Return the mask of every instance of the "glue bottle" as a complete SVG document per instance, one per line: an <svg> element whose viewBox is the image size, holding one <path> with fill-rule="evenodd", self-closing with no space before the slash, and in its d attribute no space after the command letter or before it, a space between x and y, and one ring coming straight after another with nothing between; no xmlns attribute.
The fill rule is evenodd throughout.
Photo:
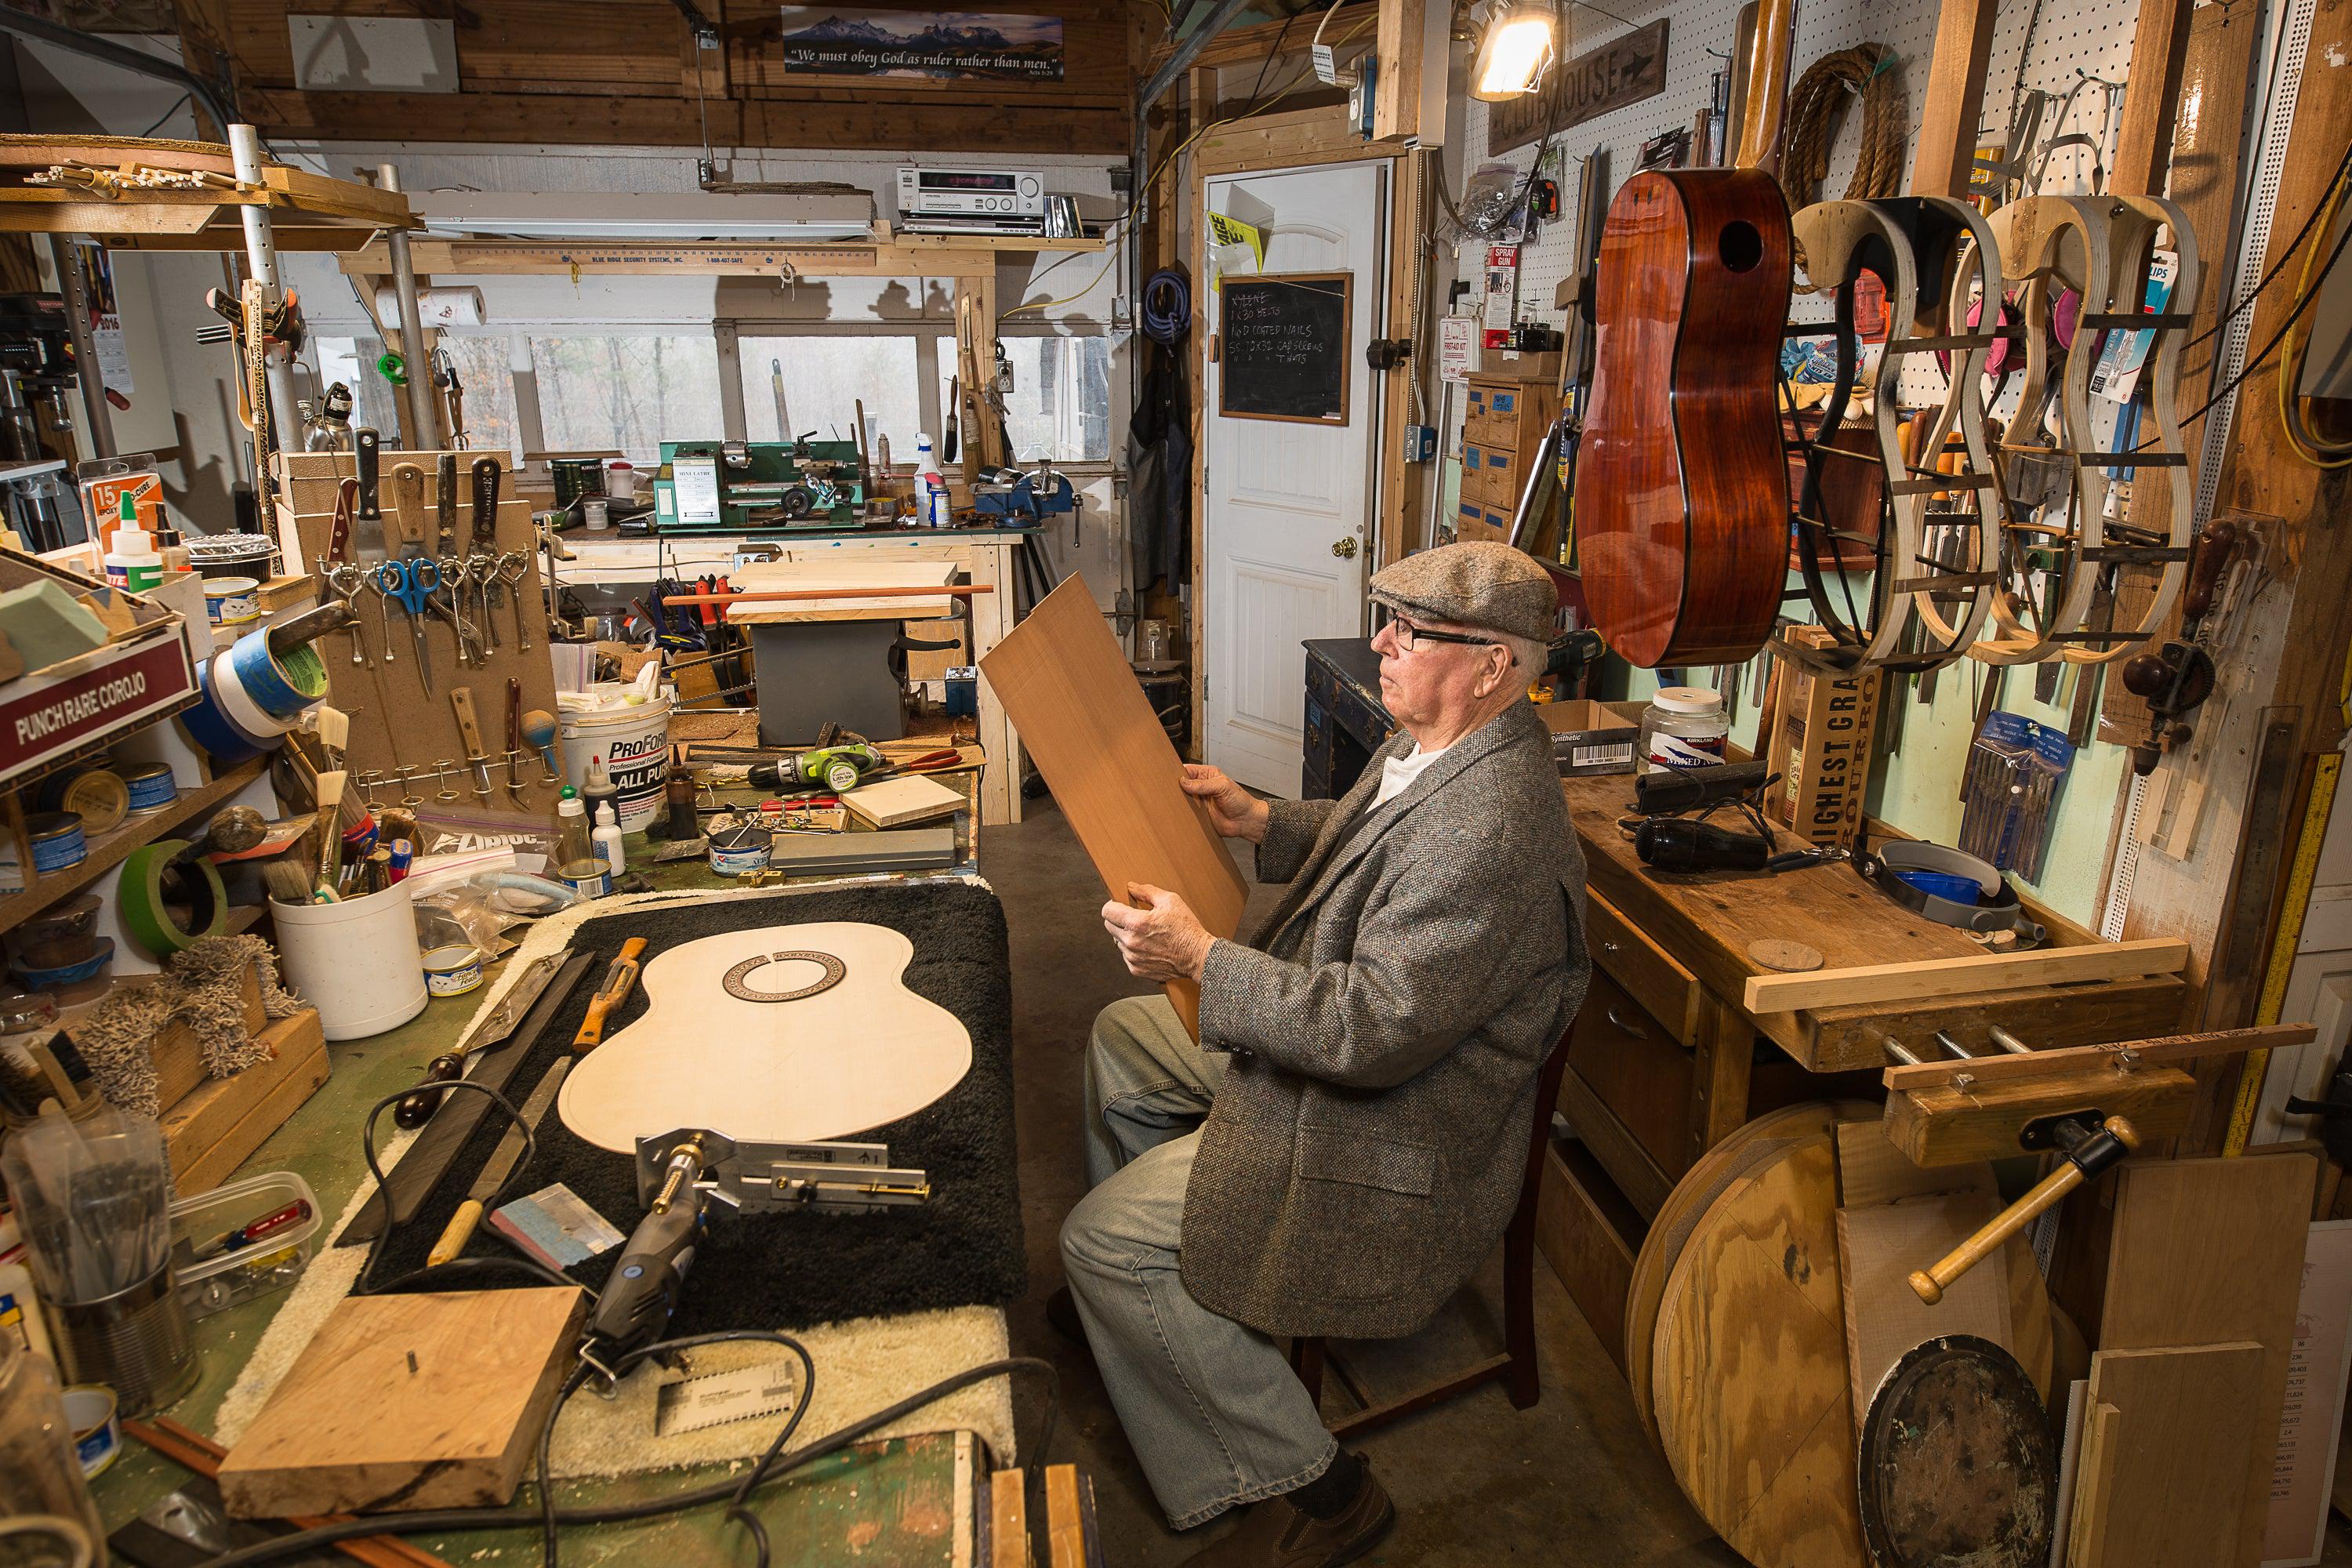
<svg viewBox="0 0 2352 1568"><path fill-rule="evenodd" d="M141 592L159 586L163 568L163 555L153 548L152 536L140 526L134 499L127 493L121 497L119 525L111 533L103 563L106 579L112 587Z"/></svg>
<svg viewBox="0 0 2352 1568"><path fill-rule="evenodd" d="M611 874L617 876L625 871L625 858L622 831L618 825L613 803L607 801L598 804L592 837L599 854L606 862Z"/></svg>
<svg viewBox="0 0 2352 1568"><path fill-rule="evenodd" d="M560 871L593 859L594 851L584 805L573 790L567 785L561 792L557 805L559 837L555 862Z"/></svg>
<svg viewBox="0 0 2352 1568"><path fill-rule="evenodd" d="M611 778L601 753L594 753L585 773L580 793L586 803L586 808L593 820L598 805L617 803L617 789Z"/></svg>
<svg viewBox="0 0 2352 1568"><path fill-rule="evenodd" d="M946 484L938 468L930 437L919 432L916 464L917 521L927 526L946 526L950 506Z"/></svg>

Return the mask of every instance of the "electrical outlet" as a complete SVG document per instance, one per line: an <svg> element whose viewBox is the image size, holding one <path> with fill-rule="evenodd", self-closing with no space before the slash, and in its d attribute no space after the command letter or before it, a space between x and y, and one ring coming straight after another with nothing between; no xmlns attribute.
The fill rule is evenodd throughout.
<svg viewBox="0 0 2352 1568"><path fill-rule="evenodd" d="M1428 461L1435 455L1436 433L1433 427L1422 425L1407 425L1403 430L1403 462L1419 463Z"/></svg>

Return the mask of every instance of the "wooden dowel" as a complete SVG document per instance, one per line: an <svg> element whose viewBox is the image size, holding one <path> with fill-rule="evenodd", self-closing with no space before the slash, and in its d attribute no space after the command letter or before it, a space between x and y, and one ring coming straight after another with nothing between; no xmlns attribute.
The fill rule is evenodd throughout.
<svg viewBox="0 0 2352 1568"><path fill-rule="evenodd" d="M1912 1272L1907 1279L1912 1290L1926 1303L1935 1305L1952 1284L2021 1229L2082 1184L2084 1172L2070 1159L1929 1268ZM2128 1149L2137 1150L2141 1141L2135 1128L2122 1117L2110 1117L2103 1129Z"/></svg>
<svg viewBox="0 0 2352 1568"><path fill-rule="evenodd" d="M695 595L665 595L663 605L721 605L737 602L767 602L901 597L965 597L994 592L993 584L944 584L936 586L893 586L871 588L845 587L800 590L753 591Z"/></svg>

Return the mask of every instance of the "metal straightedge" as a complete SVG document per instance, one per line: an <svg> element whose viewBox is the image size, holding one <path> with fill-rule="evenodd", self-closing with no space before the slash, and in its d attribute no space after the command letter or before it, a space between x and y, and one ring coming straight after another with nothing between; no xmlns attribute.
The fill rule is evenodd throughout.
<svg viewBox="0 0 2352 1568"><path fill-rule="evenodd" d="M931 1195L926 1170L892 1167L887 1144L839 1142L738 1142L708 1129L682 1129L637 1141L636 1184L639 1202L650 1205L660 1196L680 1147L691 1143L701 1172L695 1186L742 1213L760 1214L813 1207L836 1213L862 1213L922 1204Z"/></svg>

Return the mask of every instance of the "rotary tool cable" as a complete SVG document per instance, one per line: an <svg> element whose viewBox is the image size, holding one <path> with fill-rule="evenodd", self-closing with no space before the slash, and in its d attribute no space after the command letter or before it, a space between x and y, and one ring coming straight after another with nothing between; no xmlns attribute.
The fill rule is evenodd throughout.
<svg viewBox="0 0 2352 1568"><path fill-rule="evenodd" d="M474 1258L460 1258L413 1270L381 1285L373 1280L384 1247L396 1226L388 1212L370 1247L352 1291L358 1295L399 1294L424 1289L445 1289L454 1276L520 1271L554 1285L583 1289L579 1282L522 1254ZM534 1132L512 1101L486 1084L459 1077L439 1086L447 1090L465 1090L487 1095L523 1135L524 1146L506 1181L483 1205L486 1212L495 1209L528 1168L537 1145ZM370 1108L361 1128L362 1152L367 1169L375 1181L378 1197L389 1207L389 1188L374 1144L374 1128L383 1111L415 1092L413 1086L383 1096Z"/></svg>
<svg viewBox="0 0 2352 1568"><path fill-rule="evenodd" d="M1058 1373L1051 1363L1038 1357L1005 1357L962 1370L799 1449L765 1458L741 1480L724 1480L663 1498L631 1502L552 1510L551 1516L542 1509L478 1508L360 1516L271 1539L212 1559L205 1568L257 1568L343 1541L378 1534L406 1535L511 1527L551 1517L558 1526L625 1522L663 1516L716 1501L746 1499L753 1489L847 1447L958 1389L1001 1375L1042 1375L1045 1394L1036 1454L1048 1455L1057 1411ZM735 1337L788 1340L788 1336L740 1330ZM647 1346L640 1354L648 1356L672 1349L677 1342Z"/></svg>

